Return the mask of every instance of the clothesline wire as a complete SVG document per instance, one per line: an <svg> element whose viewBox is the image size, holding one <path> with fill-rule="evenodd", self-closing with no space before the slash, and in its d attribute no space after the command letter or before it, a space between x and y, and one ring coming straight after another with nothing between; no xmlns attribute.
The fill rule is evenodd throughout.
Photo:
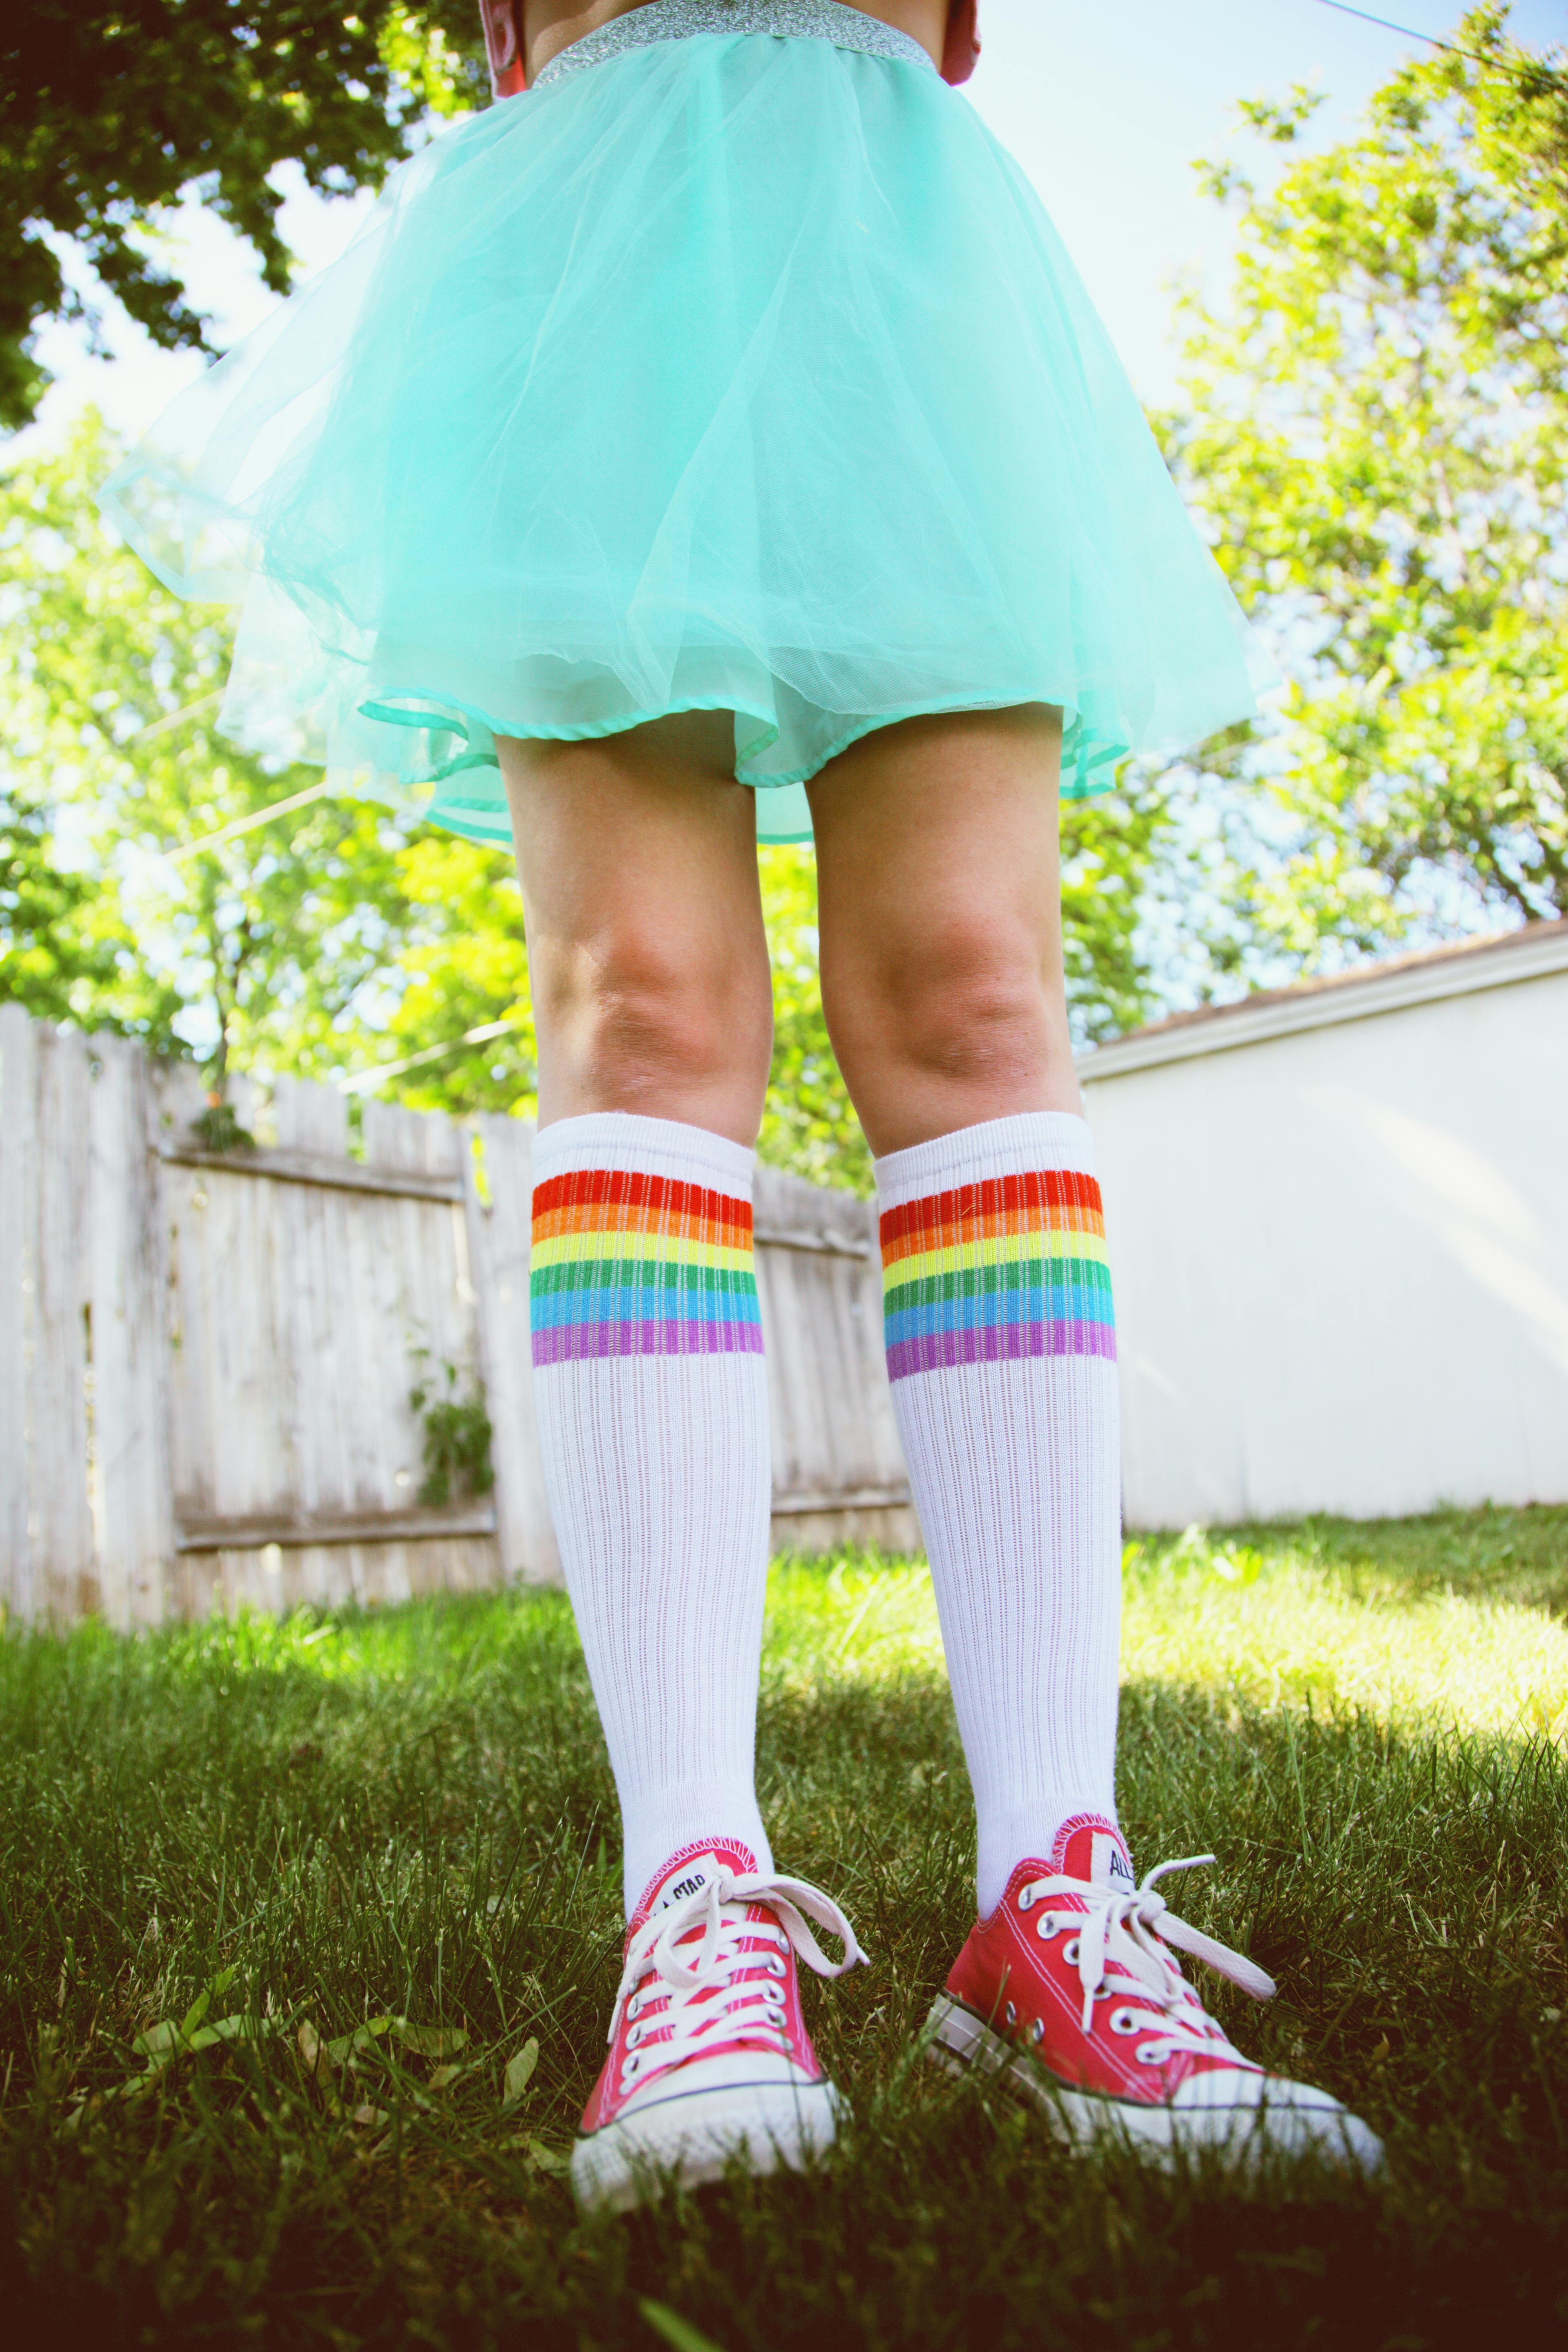
<svg viewBox="0 0 1568 2352"><path fill-rule="evenodd" d="M1521 81L1531 77L1531 69L1516 67L1502 59L1485 57L1441 37L1428 35L1349 5L1347 0L1319 0L1319 4L1362 21L1467 60L1510 75Z"/></svg>

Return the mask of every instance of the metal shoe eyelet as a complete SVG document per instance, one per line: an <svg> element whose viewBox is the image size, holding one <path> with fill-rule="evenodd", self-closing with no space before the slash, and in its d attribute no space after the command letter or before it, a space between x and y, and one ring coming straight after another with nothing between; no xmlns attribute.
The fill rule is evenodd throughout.
<svg viewBox="0 0 1568 2352"><path fill-rule="evenodd" d="M1167 2053L1163 2044L1153 2042L1140 2043L1134 2054L1137 2062L1144 2065L1154 2066L1163 2064Z"/></svg>
<svg viewBox="0 0 1568 2352"><path fill-rule="evenodd" d="M1080 1938L1073 1937L1064 1948L1063 1956L1064 1962L1069 1966L1076 1965L1079 1958L1080 1947Z"/></svg>
<svg viewBox="0 0 1568 2352"><path fill-rule="evenodd" d="M1112 2012L1108 2021L1111 2031L1119 2034L1128 2034L1137 2031L1137 2021L1128 2010L1121 2009Z"/></svg>
<svg viewBox="0 0 1568 2352"><path fill-rule="evenodd" d="M1010 2000L1005 2004L1005 2016L1006 2024L1010 2029L1016 2023L1016 2005Z"/></svg>
<svg viewBox="0 0 1568 2352"><path fill-rule="evenodd" d="M1026 1885L1020 1890L1018 1897L1018 1907L1021 1912L1027 1912L1032 1908L1035 1898L1032 1887Z"/></svg>
<svg viewBox="0 0 1568 2352"><path fill-rule="evenodd" d="M1052 1940L1060 1931L1061 1922L1057 1915L1047 1911L1042 1917L1037 1927L1037 1932L1042 1940Z"/></svg>
<svg viewBox="0 0 1568 2352"><path fill-rule="evenodd" d="M1037 2046L1043 2041L1045 2031L1044 2020L1037 2018L1030 2022L1027 2033L1027 2039L1032 2045Z"/></svg>

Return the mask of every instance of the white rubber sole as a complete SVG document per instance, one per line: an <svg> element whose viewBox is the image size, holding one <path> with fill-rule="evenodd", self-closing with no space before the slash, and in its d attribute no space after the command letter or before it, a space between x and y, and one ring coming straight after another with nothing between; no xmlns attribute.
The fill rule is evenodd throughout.
<svg viewBox="0 0 1568 2352"><path fill-rule="evenodd" d="M999 2079L1036 2105L1058 2137L1082 2151L1119 2141L1156 2163L1171 2163L1181 2154L1212 2149L1241 2163L1267 2152L1305 2153L1310 2150L1371 2173L1383 2165L1383 2145L1364 2123L1322 2093L1305 2105L1280 2099L1209 2106L1147 2105L1074 2090L1053 2080L1043 2068L945 1992L934 2003L927 2021L928 2053L935 2062L959 2073L973 2067Z"/></svg>
<svg viewBox="0 0 1568 2352"><path fill-rule="evenodd" d="M669 2186L691 2187L716 2180L739 2158L755 2175L798 2168L833 2146L843 2103L833 2084L824 2081L806 2084L743 2084L670 2095L577 2140L572 2161L573 2186L580 2209L585 2212L624 2211L658 2196Z"/></svg>

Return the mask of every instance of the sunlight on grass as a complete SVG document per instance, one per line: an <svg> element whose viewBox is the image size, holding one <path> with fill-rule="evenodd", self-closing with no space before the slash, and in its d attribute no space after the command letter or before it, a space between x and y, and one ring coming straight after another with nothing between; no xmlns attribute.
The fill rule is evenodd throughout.
<svg viewBox="0 0 1568 2352"><path fill-rule="evenodd" d="M1193 1529L1179 1539L1129 1544L1124 1556L1123 1677L1201 1687L1268 1708L1362 1711L1389 1724L1568 1735L1568 1629L1544 1608L1420 1584L1321 1557L1310 1538L1272 1537L1264 1549ZM862 1554L842 1558L828 1570L793 1561L775 1564L769 1590L768 1673L786 1688L829 1678L875 1680L940 1671L942 1652L930 1580L922 1565Z"/></svg>
<svg viewBox="0 0 1568 2352"><path fill-rule="evenodd" d="M1489 1589L1486 1571L1508 1569L1514 1546L1457 1556L1444 1521L1411 1522L1399 1556L1381 1556L1373 1533L1328 1523L1239 1538L1199 1531L1129 1544L1124 1554L1123 1681L1185 1685L1258 1708L1366 1714L1390 1725L1568 1736L1568 1626L1526 1578L1523 1591ZM536 1673L576 1655L575 1634L564 1593L531 1590L325 1617L307 1609L281 1621L247 1612L155 1635L156 1670L174 1679L217 1665L237 1676L304 1673L329 1685L397 1689L437 1676L449 1692ZM930 1578L923 1562L846 1550L830 1561L775 1560L769 1580L764 1674L771 1689L787 1692L941 1677L943 1654ZM72 1637L80 1653L102 1645L106 1672L119 1652L115 1637L86 1626Z"/></svg>
<svg viewBox="0 0 1568 2352"><path fill-rule="evenodd" d="M1443 1590L1412 1591L1389 1576L1348 1576L1306 1550L1284 1548L1270 1555L1191 1532L1171 1549L1128 1547L1123 1676L1220 1687L1256 1706L1303 1706L1364 1712L1401 1727L1450 1723L1461 1728L1568 1734L1568 1629L1543 1609Z"/></svg>

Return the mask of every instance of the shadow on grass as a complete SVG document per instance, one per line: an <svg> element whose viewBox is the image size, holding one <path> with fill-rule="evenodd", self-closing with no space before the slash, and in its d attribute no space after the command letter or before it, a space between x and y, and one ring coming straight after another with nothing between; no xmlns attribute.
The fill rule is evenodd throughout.
<svg viewBox="0 0 1568 2352"><path fill-rule="evenodd" d="M598 2060L619 1961L618 1859L603 1748L563 1604L553 1595L454 1602L346 1622L312 1650L320 1626L206 1628L131 1645L96 1635L0 1643L0 1754L9 1791L0 1870L5 2305L21 2342L49 2333L119 2344L657 2346L638 2299L655 2297L721 2347L1083 2345L1438 2347L1479 2326L1512 2333L1568 2316L1567 1771L1548 1739L1420 1735L1146 1679L1124 1691L1121 1785L1135 1853L1217 1853L1183 1888L1179 1907L1278 1975L1281 1998L1261 2011L1222 1986L1213 2004L1246 2048L1351 2098L1389 2141L1390 2171L1375 2188L1296 2163L1237 2179L1202 2167L1163 2176L1126 2158L1068 2161L1031 2118L919 2057L917 2029L972 1916L969 1797L946 1687L931 1672L769 1688L759 1731L763 1797L781 1861L843 1897L873 1961L837 1986L807 1988L815 2031L856 2115L832 2165L799 2179L738 2180L620 2222L579 2224L559 2164ZM234 1969L206 2014L245 2016L250 2029L143 2075L134 2042ZM333 2062L328 2044L387 2013L447 2030L440 2049L386 2032ZM503 2068L531 2038L541 2056L521 2100L503 2111Z"/></svg>

